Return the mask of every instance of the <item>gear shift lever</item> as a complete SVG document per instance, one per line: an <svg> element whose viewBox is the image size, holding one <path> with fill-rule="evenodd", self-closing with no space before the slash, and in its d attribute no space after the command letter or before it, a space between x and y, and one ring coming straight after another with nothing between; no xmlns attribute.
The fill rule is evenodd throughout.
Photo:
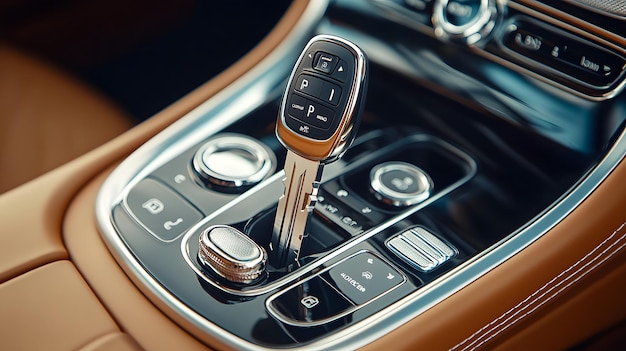
<svg viewBox="0 0 626 351"><path fill-rule="evenodd" d="M279 200L271 241L271 258L275 266L284 267L298 260L307 225L311 212L314 207L324 165L339 159L354 140L359 123L367 84L367 61L365 55L356 45L342 38L321 35L315 37L308 43L295 66L282 99L276 129L276 134L281 143L288 149L285 165L284 193Z"/></svg>

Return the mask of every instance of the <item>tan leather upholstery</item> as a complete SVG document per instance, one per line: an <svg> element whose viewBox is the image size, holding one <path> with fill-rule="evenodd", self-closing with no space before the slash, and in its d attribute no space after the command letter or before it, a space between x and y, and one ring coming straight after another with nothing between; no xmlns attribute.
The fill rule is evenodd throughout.
<svg viewBox="0 0 626 351"><path fill-rule="evenodd" d="M71 350L86 346L104 335L119 338L122 334L72 264L67 261L59 261L36 269L0 285L0 314L3 320L0 336L4 348L15 350L46 350L52 345L61 350ZM123 341L126 350L139 350L127 341Z"/></svg>
<svg viewBox="0 0 626 351"><path fill-rule="evenodd" d="M131 122L123 112L87 86L63 73L53 67L6 46L0 44L0 194L38 176L82 154L125 131L131 127Z"/></svg>

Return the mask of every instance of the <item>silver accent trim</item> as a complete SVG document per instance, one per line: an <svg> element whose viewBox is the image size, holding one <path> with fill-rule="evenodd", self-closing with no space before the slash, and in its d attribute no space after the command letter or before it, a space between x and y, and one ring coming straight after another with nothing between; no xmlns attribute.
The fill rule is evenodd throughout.
<svg viewBox="0 0 626 351"><path fill-rule="evenodd" d="M315 206L321 178L324 166L318 161L308 159L288 150L284 166L285 177L283 178L284 190L283 194L279 197L272 231L271 246L272 264L279 268L298 263L301 248L312 211Z"/></svg>
<svg viewBox="0 0 626 351"><path fill-rule="evenodd" d="M272 350L235 337L218 326L206 320L175 298L140 266L116 232L111 217L112 208L121 201L128 189L167 161L250 112L270 95L277 93L276 88L287 74L280 64L283 59L296 54L293 48L300 46L322 16L328 1L310 1L301 20L279 47L255 68L145 144L118 166L105 181L98 194L95 207L97 220L106 244L121 266L139 287L153 299L159 299L166 313L179 316L202 332L192 331L196 336L208 342L243 350ZM319 350L333 348L356 349L372 342L399 327L479 278L535 241L560 222L594 191L626 155L626 130L623 130L613 146L602 160L575 186L552 206L518 231L513 233L481 255L445 275L387 309L363 321L315 342L299 347L304 350ZM210 337L205 337L202 333L209 333Z"/></svg>
<svg viewBox="0 0 626 351"><path fill-rule="evenodd" d="M460 41L471 46L476 45L478 42L487 38L494 28L502 7L500 0L476 0L480 2L478 11L474 17L467 23L459 26L451 23L446 16L447 7L451 1L448 0L435 0L433 11L432 22L434 26L434 32L435 36L442 40L449 40Z"/></svg>
<svg viewBox="0 0 626 351"><path fill-rule="evenodd" d="M388 239L384 244L399 257L414 267L423 272L430 272L453 257L457 253L456 249L444 242L436 236L424 228L420 227L413 227Z"/></svg>
<svg viewBox="0 0 626 351"><path fill-rule="evenodd" d="M222 133L213 138L209 139L195 154L192 161L194 170L199 178L210 187L215 187L230 192L241 192L250 187L257 184L274 172L276 165L276 158L273 152L264 144L246 135L230 133ZM213 167L214 163L218 165L228 165L227 169Z"/></svg>
<svg viewBox="0 0 626 351"><path fill-rule="evenodd" d="M392 161L376 165L370 172L370 189L376 198L384 203L397 207L404 207L413 205L423 201L429 197L434 186L431 178L422 170L417 166L404 162ZM403 192L392 189L388 185L384 183L382 177L387 173L392 171L402 171L413 176L413 178L408 178L410 182L414 181L418 182L416 191L410 192ZM407 187L413 184L403 183L398 186L406 185Z"/></svg>

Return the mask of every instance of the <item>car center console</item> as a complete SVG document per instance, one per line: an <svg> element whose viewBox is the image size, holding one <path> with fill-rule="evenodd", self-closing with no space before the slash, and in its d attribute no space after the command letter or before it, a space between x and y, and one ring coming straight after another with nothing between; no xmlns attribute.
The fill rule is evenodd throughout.
<svg viewBox="0 0 626 351"><path fill-rule="evenodd" d="M624 75L626 51L603 29L592 32L576 26L577 18L567 15L553 19L551 4L528 1L378 0L341 2L312 1L299 24L277 50L252 71L142 146L114 171L100 190L96 211L104 240L124 270L167 314L194 326L192 333L201 339L219 340L224 346L238 348L359 347L414 317L534 242L587 195L624 156ZM286 150L275 136L275 123L286 81L306 42L318 32L344 38L356 43L370 59L368 99L357 138L341 159L326 166L298 260L282 265L263 258L270 251L277 203L282 194ZM314 72L315 60L308 73L326 85L340 81ZM338 64L328 74L341 74L344 67ZM211 270L209 261L222 268Z"/></svg>

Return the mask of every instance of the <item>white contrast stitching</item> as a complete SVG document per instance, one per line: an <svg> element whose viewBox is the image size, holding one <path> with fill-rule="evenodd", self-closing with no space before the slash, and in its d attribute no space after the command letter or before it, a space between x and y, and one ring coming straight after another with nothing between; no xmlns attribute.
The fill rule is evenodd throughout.
<svg viewBox="0 0 626 351"><path fill-rule="evenodd" d="M515 324L558 295L599 266L626 246L624 243L616 249L610 252L608 256L602 256L614 247L626 237L626 233L610 245L591 260L578 269L544 292L543 291L553 283L574 269L584 261L591 256L615 236L626 226L626 222L582 258L545 284L516 305L450 349L454 350L478 336L475 340L463 347L462 351L469 349L474 350ZM578 273L588 267L602 257L601 261L592 266L572 281L542 301L535 307L513 320L511 320L533 304L540 300ZM503 327L494 332L495 329L500 327L505 324L508 324ZM485 340L479 341L490 334ZM479 342L479 343L473 347L471 346ZM532 299L530 303L527 302ZM489 328L485 333L484 331Z"/></svg>

